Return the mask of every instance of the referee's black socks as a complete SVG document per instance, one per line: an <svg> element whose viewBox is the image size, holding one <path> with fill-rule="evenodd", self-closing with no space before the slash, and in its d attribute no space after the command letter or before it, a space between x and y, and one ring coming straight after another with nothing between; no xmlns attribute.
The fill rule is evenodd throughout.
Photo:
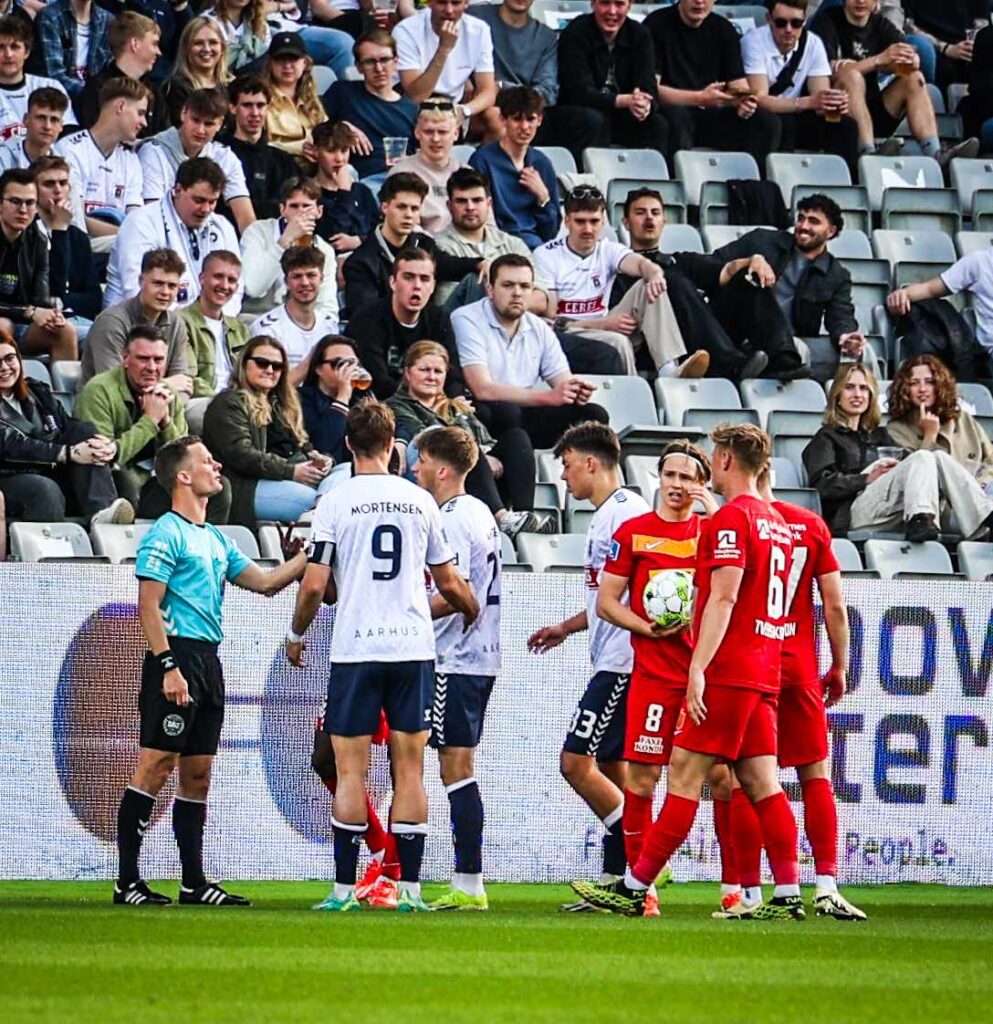
<svg viewBox="0 0 993 1024"><path fill-rule="evenodd" d="M155 801L155 797L129 786L125 790L119 807L117 819L117 840L119 859L118 879L122 889L139 879L140 875L138 863L143 836L150 824Z"/></svg>
<svg viewBox="0 0 993 1024"><path fill-rule="evenodd" d="M203 869L203 840L206 818L206 803L176 795L173 806L173 831L179 851L182 871L182 885L188 889L195 889L207 884Z"/></svg>

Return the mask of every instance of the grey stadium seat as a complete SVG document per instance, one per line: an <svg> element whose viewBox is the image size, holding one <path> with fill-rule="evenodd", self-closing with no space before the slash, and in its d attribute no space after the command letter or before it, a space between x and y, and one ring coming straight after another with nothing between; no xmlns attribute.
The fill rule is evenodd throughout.
<svg viewBox="0 0 993 1024"><path fill-rule="evenodd" d="M47 385L51 388L53 386L51 377L48 369L45 364L38 360L34 359L22 359L23 375L27 378L33 379Z"/></svg>
<svg viewBox="0 0 993 1024"><path fill-rule="evenodd" d="M881 214L881 226L886 229L905 231L934 230L952 234L960 230L962 221L958 195L953 189L937 188L888 188L883 195Z"/></svg>
<svg viewBox="0 0 993 1024"><path fill-rule="evenodd" d="M54 390L72 394L78 390L81 379L81 362L77 360L60 360L51 363L51 374L52 386Z"/></svg>
<svg viewBox="0 0 993 1024"><path fill-rule="evenodd" d="M842 233L828 242L828 250L834 257L843 261L849 259L870 259L874 258L872 247L868 237L863 231L846 227Z"/></svg>
<svg viewBox="0 0 993 1024"><path fill-rule="evenodd" d="M937 263L953 263L956 259L955 249L951 237L944 232L919 230L913 231L890 230L880 229L873 233L872 244L875 257L888 260L893 267L900 262Z"/></svg>
<svg viewBox="0 0 993 1024"><path fill-rule="evenodd" d="M665 180L669 179L669 170L664 157L653 149L615 149L594 147L585 149L582 154L584 171L596 175L602 189L606 190L611 179L634 179Z"/></svg>
<svg viewBox="0 0 993 1024"><path fill-rule="evenodd" d="M628 425L658 425L658 415L650 387L644 379L635 376L621 377L581 374L582 379L598 386L591 398L592 402L600 405L607 410L610 416L610 425L618 434Z"/></svg>
<svg viewBox="0 0 993 1024"><path fill-rule="evenodd" d="M782 456L775 456L771 459L770 466L773 476L774 490L796 488L803 487L802 465L798 465L793 459Z"/></svg>
<svg viewBox="0 0 993 1024"><path fill-rule="evenodd" d="M957 158L950 162L950 175L952 187L956 190L959 200L962 215L971 215L973 196L976 190L993 188L993 159L987 158L968 159Z"/></svg>
<svg viewBox="0 0 993 1024"><path fill-rule="evenodd" d="M785 204L790 207L796 187L802 187L811 192L819 191L823 186L834 185L851 186L851 176L847 165L841 157L833 154L795 153L770 153L766 160L767 177L779 186Z"/></svg>
<svg viewBox="0 0 993 1024"><path fill-rule="evenodd" d="M516 540L519 560L532 564L535 572L544 572L551 565L569 565L581 567L585 564L586 545L584 536L577 534L561 534L545 535L521 533Z"/></svg>
<svg viewBox="0 0 993 1024"><path fill-rule="evenodd" d="M983 251L993 246L993 231L966 231L956 234L956 248L960 257L979 251Z"/></svg>
<svg viewBox="0 0 993 1024"><path fill-rule="evenodd" d="M686 224L666 224L663 230L660 241L660 251L664 253L689 252L703 254L705 250L699 232L696 227Z"/></svg>
<svg viewBox="0 0 993 1024"><path fill-rule="evenodd" d="M864 185L826 185L813 188L799 185L794 187L789 208L795 214L802 199L815 191L827 196L835 201L841 209L844 219L844 230L854 229L865 232L871 230L871 214L867 190Z"/></svg>
<svg viewBox="0 0 993 1024"><path fill-rule="evenodd" d="M94 555L106 555L110 562L115 564L133 560L136 556L139 543L152 526L148 523L137 523L126 525L105 523L91 526L90 536Z"/></svg>
<svg viewBox="0 0 993 1024"><path fill-rule="evenodd" d="M832 538L832 549L842 572L862 571L864 567L858 549L853 542L845 538Z"/></svg>
<svg viewBox="0 0 993 1024"><path fill-rule="evenodd" d="M574 174L578 171L572 154L567 148L556 146L540 146L536 149L546 156L552 164L556 174Z"/></svg>
<svg viewBox="0 0 993 1024"><path fill-rule="evenodd" d="M764 425L767 421L768 413L774 409L809 411L820 412L826 407L826 396L821 386L812 380L801 380L782 382L770 379L754 379L741 381L740 389L744 405L758 410L760 419Z"/></svg>
<svg viewBox="0 0 993 1024"><path fill-rule="evenodd" d="M682 181L686 190L687 200L691 205L699 205L702 186L707 181L724 182L734 179L759 180L759 168L751 154L740 152L724 152L689 150L680 150L675 157L675 176Z"/></svg>
<svg viewBox="0 0 993 1024"><path fill-rule="evenodd" d="M79 524L70 522L54 523L24 522L12 522L9 528L11 557L15 560L31 562L80 558L93 559L93 552L87 532Z"/></svg>
<svg viewBox="0 0 993 1024"><path fill-rule="evenodd" d="M993 575L993 544L980 542L964 541L957 544L958 560L960 568L970 580L979 581L984 581Z"/></svg>
<svg viewBox="0 0 993 1024"><path fill-rule="evenodd" d="M859 158L859 182L867 187L872 211L881 210L884 190L891 187L904 188L944 188L944 181L941 169L936 160L925 156L894 156L864 155Z"/></svg>
<svg viewBox="0 0 993 1024"><path fill-rule="evenodd" d="M866 568L878 571L883 579L890 579L899 573L953 575L952 564L948 552L942 544L936 541L931 541L920 544L912 544L906 541L870 539L865 542L865 560Z"/></svg>
<svg viewBox="0 0 993 1024"><path fill-rule="evenodd" d="M984 416L993 415L993 397L986 386L978 383L960 383L956 384L959 398L973 407L977 415Z"/></svg>
<svg viewBox="0 0 993 1024"><path fill-rule="evenodd" d="M702 378L696 379L674 378L656 378L655 391L660 410L664 410L664 417L660 414L658 421L677 426L683 425L685 413L691 409L741 409L741 401L737 390L731 381L721 378Z"/></svg>
<svg viewBox="0 0 993 1024"><path fill-rule="evenodd" d="M708 224L701 229L705 248L708 253L716 250L737 240L743 236L757 229L776 230L767 225L744 225Z"/></svg>

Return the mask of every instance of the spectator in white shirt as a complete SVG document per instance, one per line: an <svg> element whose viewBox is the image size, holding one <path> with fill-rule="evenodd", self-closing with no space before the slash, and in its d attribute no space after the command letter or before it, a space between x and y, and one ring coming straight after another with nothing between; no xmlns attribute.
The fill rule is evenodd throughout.
<svg viewBox="0 0 993 1024"><path fill-rule="evenodd" d="M189 94L183 106L179 128L171 127L144 142L139 149L143 178L143 196L146 203L161 199L172 186L180 164L191 158L205 157L214 161L223 171L226 181L223 195L240 233L256 220L241 163L229 147L214 141L228 113L228 99L221 89L198 89Z"/></svg>
<svg viewBox="0 0 993 1024"><path fill-rule="evenodd" d="M127 213L142 206L142 172L138 157L131 148L146 125L151 94L146 84L131 78L115 78L107 81L100 91L100 114L93 126L66 137L59 146L70 167L75 225L89 234L92 245L96 239L107 239L92 246L98 251L108 251Z"/></svg>
<svg viewBox="0 0 993 1024"><path fill-rule="evenodd" d="M249 329L252 336L264 335L278 339L288 354L290 383L295 387L302 382L308 371L310 356L318 341L326 335L338 333L337 309L333 314L319 308L318 303L326 263L324 254L315 247L293 246L284 253L281 261L287 296L285 303L254 321Z"/></svg>
<svg viewBox="0 0 993 1024"><path fill-rule="evenodd" d="M447 95L457 104L461 122L466 126L470 118L494 106L497 92L491 31L484 22L467 14L468 0L429 0L428 7L399 22L394 29L397 48L399 74L404 94L419 104L435 93ZM467 82L471 76L476 89L470 101L461 103Z"/></svg>
<svg viewBox="0 0 993 1024"><path fill-rule="evenodd" d="M24 120L24 134L9 138L0 148L0 172L14 167L27 168L36 160L52 154L54 145L61 134L69 101L65 94L56 89L46 86L34 90L29 96L27 110Z"/></svg>
<svg viewBox="0 0 993 1024"><path fill-rule="evenodd" d="M280 194L280 217L256 221L241 237L246 312L267 313L286 299L286 289L281 261L286 252L295 247L315 247L322 253L328 268L336 266L334 249L314 231L321 215L320 188L312 179L295 176L284 181ZM328 273L320 288L317 306L322 313L338 319L337 287L334 273Z"/></svg>
<svg viewBox="0 0 993 1024"><path fill-rule="evenodd" d="M534 250L535 268L547 284L550 302L556 309L556 329L585 336L613 347L622 358L626 374L636 374L635 352L645 346L659 375L702 376L709 366L709 355L702 349L687 357L687 350L666 291L665 275L658 265L621 244L601 238L606 221L606 201L597 187L581 186L570 192L565 201L565 235ZM618 272L640 279L613 309L609 308L611 291Z"/></svg>
<svg viewBox="0 0 993 1024"><path fill-rule="evenodd" d="M52 88L69 97L63 86L56 79L24 73L24 68L33 44L33 36L30 24L15 16L0 17L0 141L22 133L30 95L36 90L43 87Z"/></svg>
<svg viewBox="0 0 993 1024"><path fill-rule="evenodd" d="M836 154L846 160L854 180L858 172L858 127L849 115L848 94L842 89L831 89L831 66L822 40L803 26L809 0L780 0L772 2L766 16L767 24L748 31L741 40L742 60L746 76L760 108L778 115L782 126L780 149L787 152L799 149Z"/></svg>
<svg viewBox="0 0 993 1024"><path fill-rule="evenodd" d="M498 257L490 266L486 298L455 311L451 318L465 380L477 403L477 414L495 436L514 427L524 427L535 448L551 448L568 427L585 420L609 421L606 410L590 401L595 387L573 375L562 347L546 321L526 311L534 284L534 269L528 259L515 253Z"/></svg>
<svg viewBox="0 0 993 1024"><path fill-rule="evenodd" d="M186 305L199 295L199 277L206 255L218 249L238 251L238 244L233 225L215 212L225 181L223 172L211 159L199 157L182 163L177 173L175 186L163 199L145 206L129 215L120 229L110 257L104 303L105 309L137 293L140 264L143 253L151 248L171 248L181 256L186 268L178 286L177 305ZM224 309L229 316L240 313L243 288L239 289Z"/></svg>

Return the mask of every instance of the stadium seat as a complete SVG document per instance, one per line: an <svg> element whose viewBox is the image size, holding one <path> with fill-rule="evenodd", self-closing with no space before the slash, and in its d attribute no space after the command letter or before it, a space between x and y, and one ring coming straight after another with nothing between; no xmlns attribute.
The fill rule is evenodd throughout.
<svg viewBox="0 0 993 1024"><path fill-rule="evenodd" d="M768 419L768 415L773 409L807 411L823 411L826 404L826 396L820 385L811 380L801 380L785 382L769 379L750 379L741 381L740 390L744 406L757 409L764 427Z"/></svg>
<svg viewBox="0 0 993 1024"><path fill-rule="evenodd" d="M862 185L829 185L812 187L798 185L794 187L789 208L795 214L800 200L815 191L832 199L838 204L844 216L845 230L854 229L866 232L871 230L872 224L867 189Z"/></svg>
<svg viewBox="0 0 993 1024"><path fill-rule="evenodd" d="M513 542L507 534L500 532L501 552L501 561L503 565L514 564L518 564L518 556Z"/></svg>
<svg viewBox="0 0 993 1024"><path fill-rule="evenodd" d="M27 562L60 561L79 559L95 559L88 535L81 525L72 522L50 523L28 522L12 522L9 527L11 559ZM105 556L100 561L109 561Z"/></svg>
<svg viewBox="0 0 993 1024"><path fill-rule="evenodd" d="M751 154L740 152L722 152L691 150L682 150L676 153L675 160L676 178L683 182L689 204L699 206L702 187L705 182L724 182L735 179L758 180L760 176L757 164Z"/></svg>
<svg viewBox="0 0 993 1024"><path fill-rule="evenodd" d="M312 62L312 73L313 81L318 97L322 97L336 80L334 72L328 67L316 62Z"/></svg>
<svg viewBox="0 0 993 1024"><path fill-rule="evenodd" d="M682 182L650 178L640 179L624 177L612 179L607 186L606 194L608 213L611 222L616 228L620 228L623 216L624 205L630 191L645 187L655 189L662 197L666 223L685 223L687 218L687 206Z"/></svg>
<svg viewBox="0 0 993 1024"><path fill-rule="evenodd" d="M960 231L955 238L957 252L960 257L976 252L983 251L993 246L993 231Z"/></svg>
<svg viewBox="0 0 993 1024"><path fill-rule="evenodd" d="M874 309L878 306L885 305L886 299L891 289L889 283L852 282L851 293L857 322L863 334L872 334L875 328L873 316Z"/></svg>
<svg viewBox="0 0 993 1024"><path fill-rule="evenodd" d="M828 250L836 258L843 261L850 259L873 259L874 255L868 235L863 231L846 227L843 232L828 242Z"/></svg>
<svg viewBox="0 0 993 1024"><path fill-rule="evenodd" d="M959 398L973 407L977 415L984 416L993 416L993 396L985 385L974 383L957 383L957 389Z"/></svg>
<svg viewBox="0 0 993 1024"><path fill-rule="evenodd" d="M81 379L81 362L77 360L59 360L51 364L50 373L53 390L73 394L78 390Z"/></svg>
<svg viewBox="0 0 993 1024"><path fill-rule="evenodd" d="M813 437L823 425L823 414L819 412L791 409L772 409L767 416L767 431L774 437L779 434Z"/></svg>
<svg viewBox="0 0 993 1024"><path fill-rule="evenodd" d="M705 248L708 253L736 241L743 236L757 229L776 230L767 225L744 225L708 224L701 229Z"/></svg>
<svg viewBox="0 0 993 1024"><path fill-rule="evenodd" d="M667 224L663 229L660 241L660 251L667 254L682 252L704 253L704 246L697 228L690 225L681 224Z"/></svg>
<svg viewBox="0 0 993 1024"><path fill-rule="evenodd" d="M23 373L26 378L34 379L51 387L53 387L51 375L46 365L40 361L35 359L22 359Z"/></svg>
<svg viewBox="0 0 993 1024"><path fill-rule="evenodd" d="M902 261L896 264L894 271L893 283L896 288L925 281L941 274L950 266L953 261ZM947 300L961 310L969 297L962 292L956 295L948 296Z"/></svg>
<svg viewBox="0 0 993 1024"><path fill-rule="evenodd" d="M851 186L851 177L847 164L840 156L832 154L794 153L770 153L766 160L766 170L768 179L775 182L780 188L784 204L792 208L796 188L803 188L808 192L821 191L825 185Z"/></svg>
<svg viewBox="0 0 993 1024"><path fill-rule="evenodd" d="M565 513L565 532L569 534L577 534L585 536L595 514L595 510L591 507L587 508L580 507Z"/></svg>
<svg viewBox="0 0 993 1024"><path fill-rule="evenodd" d="M773 474L773 484L775 490L797 488L803 487L802 467L789 458L782 456L773 456L770 463L770 468Z"/></svg>
<svg viewBox="0 0 993 1024"><path fill-rule="evenodd" d="M257 561L262 557L255 535L246 526L232 525L224 525L217 528L233 541L241 553L247 557Z"/></svg>
<svg viewBox="0 0 993 1024"><path fill-rule="evenodd" d="M467 144L458 144L452 147L451 155L453 159L459 161L464 164L468 164L470 158L475 151L476 146Z"/></svg>
<svg viewBox="0 0 993 1024"><path fill-rule="evenodd" d="M961 229L962 217L958 196L954 189L938 188L887 188L883 195L881 214L881 228L902 231L934 230L952 234Z"/></svg>
<svg viewBox="0 0 993 1024"><path fill-rule="evenodd" d="M560 481L562 466L560 461L553 455L551 451L536 452L536 458L537 478L539 482L545 482L556 483Z"/></svg>
<svg viewBox="0 0 993 1024"><path fill-rule="evenodd" d="M677 426L684 424L684 414L691 409L741 409L741 401L737 390L732 382L723 378L708 378L690 379L669 377L655 379L655 392L660 412L658 421Z"/></svg>
<svg viewBox="0 0 993 1024"><path fill-rule="evenodd" d="M859 182L867 187L871 211L881 211L884 191L889 188L944 188L944 183L941 168L934 158L923 156L894 156L864 155L859 158Z"/></svg>
<svg viewBox="0 0 993 1024"><path fill-rule="evenodd" d="M957 110L960 103L963 98L968 95L969 89L968 83L950 83L947 88L947 109L954 111Z"/></svg>
<svg viewBox="0 0 993 1024"><path fill-rule="evenodd" d="M205 397L191 399L187 404L185 411L188 434L196 436L201 435L206 412L211 400Z"/></svg>
<svg viewBox="0 0 993 1024"><path fill-rule="evenodd" d="M993 231L993 188L978 189L973 195L971 210L971 225L974 231Z"/></svg>
<svg viewBox="0 0 993 1024"><path fill-rule="evenodd" d="M606 191L612 179L634 179L665 180L669 179L669 170L664 157L657 151L650 149L619 149L590 147L582 152L583 170L596 176L602 190Z"/></svg>
<svg viewBox="0 0 993 1024"><path fill-rule="evenodd" d="M738 424L748 423L759 427L759 417L757 411L753 409L716 409L689 409L684 414L683 425L688 428L694 428L701 431L704 436L695 442L708 451L712 451L713 445L709 438L710 432L718 426L725 423Z"/></svg>
<svg viewBox="0 0 993 1024"><path fill-rule="evenodd" d="M658 457L650 455L630 455L624 461L625 476L629 483L637 487L646 501L650 504L658 487Z"/></svg>
<svg viewBox="0 0 993 1024"><path fill-rule="evenodd" d="M628 425L658 425L658 415L650 387L644 379L635 376L617 377L583 374L583 379L597 386L590 401L600 405L607 410L610 416L610 425L618 434Z"/></svg>
<svg viewBox="0 0 993 1024"><path fill-rule="evenodd" d="M952 264L956 258L954 245L950 236L942 231L924 230L907 231L879 229L873 232L872 241L873 252L877 258L886 259L894 267L900 262L935 263Z"/></svg>
<svg viewBox="0 0 993 1024"><path fill-rule="evenodd" d="M799 506L821 515L821 504L819 492L811 488L797 487L782 487L777 484L773 496L778 500Z"/></svg>
<svg viewBox="0 0 993 1024"><path fill-rule="evenodd" d="M931 99L933 108L936 114L944 114L948 112L942 90L936 85L932 83L927 83L927 90Z"/></svg>
<svg viewBox="0 0 993 1024"><path fill-rule="evenodd" d="M541 481L536 483L534 501L536 505L558 509L563 509L565 502L565 483L559 478L553 481ZM555 460L557 474L561 472L561 462Z"/></svg>
<svg viewBox="0 0 993 1024"><path fill-rule="evenodd" d="M796 473L799 481L797 485L802 487L807 485L806 473L802 458L803 452L810 443L811 437L804 435L795 435L779 434L772 438L773 445L772 449L774 457L784 459L791 463L796 469Z"/></svg>
<svg viewBox="0 0 993 1024"><path fill-rule="evenodd" d="M586 549L585 536L571 533L546 535L521 533L516 540L519 559L532 565L535 572L544 572L551 566L569 566L582 567L585 563Z"/></svg>
<svg viewBox="0 0 993 1024"><path fill-rule="evenodd" d="M902 540L884 540L872 538L866 541L864 550L866 568L878 571L882 579L892 579L902 574L954 575L950 557L944 546L936 541L915 544Z"/></svg>
<svg viewBox="0 0 993 1024"><path fill-rule="evenodd" d="M272 523L258 526L258 546L262 560L274 562L280 562L285 561L280 540L279 528ZM292 531L292 538L301 540L306 544L310 534L310 524L297 524Z"/></svg>
<svg viewBox="0 0 993 1024"><path fill-rule="evenodd" d="M135 523L127 525L105 523L92 525L90 532L93 554L106 556L110 562L116 564L133 560L136 556L139 543L152 524Z"/></svg>
<svg viewBox="0 0 993 1024"><path fill-rule="evenodd" d="M956 158L949 164L951 185L956 190L960 205L961 214L971 216L973 196L977 190L993 188L993 159L987 158L968 159L964 158Z"/></svg>
<svg viewBox="0 0 993 1024"><path fill-rule="evenodd" d="M577 167L572 153L567 148L556 146L539 146L535 148L547 157L552 165L556 175L577 173Z"/></svg>
<svg viewBox="0 0 993 1024"><path fill-rule="evenodd" d="M993 575L993 543L962 541L957 545L958 562L960 569L970 580L979 581L985 581Z"/></svg>
<svg viewBox="0 0 993 1024"><path fill-rule="evenodd" d="M854 284L877 284L890 287L892 276L891 268L887 260L874 258L864 259L846 258L845 266L849 273Z"/></svg>
<svg viewBox="0 0 993 1024"><path fill-rule="evenodd" d="M861 572L864 567L858 549L853 542L845 538L832 538L832 549L842 572Z"/></svg>

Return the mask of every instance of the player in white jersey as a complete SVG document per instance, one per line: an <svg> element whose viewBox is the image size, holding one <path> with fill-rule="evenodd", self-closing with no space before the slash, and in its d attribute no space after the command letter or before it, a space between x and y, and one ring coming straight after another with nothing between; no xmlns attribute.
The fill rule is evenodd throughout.
<svg viewBox="0 0 993 1024"><path fill-rule="evenodd" d="M554 450L563 463L562 476L572 497L590 500L597 508L587 533L586 573L587 607L570 618L536 632L528 641L530 651L541 654L557 646L573 633L589 629L590 657L594 673L575 711L563 745L560 766L563 777L608 829L603 842L602 876L608 878L622 876L626 865L622 827L625 764L622 758L626 712L626 699L633 657L629 634L599 618L596 609L599 581L614 533L623 522L649 511L649 506L640 496L621 487L619 471L620 446L616 433L604 424L587 421L565 431ZM582 901L565 905L564 910L591 909Z"/></svg>
<svg viewBox="0 0 993 1024"><path fill-rule="evenodd" d="M359 842L367 826L364 784L372 737L384 708L391 732L390 745L394 787L391 831L397 835L401 869L398 911L427 910L420 896L419 876L427 828L427 798L423 783L423 753L430 727L434 692L435 640L424 577L425 564L444 598L470 625L480 613L476 598L454 565L454 556L445 539L436 502L408 480L389 475L395 420L391 409L373 400L351 409L345 439L353 458L354 475L324 496L313 518L311 559L299 591L285 650L292 664L301 665L304 635L330 586L337 603L331 646L331 661L324 729L332 737L338 781L333 810L335 888L318 908L333 911L359 910L355 889Z"/></svg>
<svg viewBox="0 0 993 1024"><path fill-rule="evenodd" d="M454 553L457 570L468 581L479 603L480 616L468 632L444 597L431 588L430 606L435 619L436 657L436 684L430 744L438 750L441 777L449 800L455 853L455 868L450 891L430 904L433 910L483 911L489 908L482 875L483 804L474 774L474 751L480 741L487 704L500 667L500 531L487 505L465 492L465 479L480 457L477 441L464 429L454 426L426 430L415 439L419 454L413 470L419 485L431 493L440 506L445 537Z"/></svg>

